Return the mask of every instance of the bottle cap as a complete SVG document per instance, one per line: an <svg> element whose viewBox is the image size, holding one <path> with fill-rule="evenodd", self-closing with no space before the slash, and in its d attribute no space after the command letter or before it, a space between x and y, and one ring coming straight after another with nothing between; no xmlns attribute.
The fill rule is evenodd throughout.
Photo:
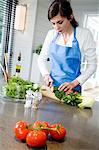
<svg viewBox="0 0 99 150"><path fill-rule="evenodd" d="M21 61L21 51L18 56L18 61Z"/></svg>

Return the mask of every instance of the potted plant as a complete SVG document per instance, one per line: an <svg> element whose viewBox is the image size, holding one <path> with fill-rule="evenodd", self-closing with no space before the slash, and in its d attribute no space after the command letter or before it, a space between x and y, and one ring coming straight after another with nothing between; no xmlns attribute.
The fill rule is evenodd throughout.
<svg viewBox="0 0 99 150"><path fill-rule="evenodd" d="M39 55L41 51L42 47L42 45L41 43L38 47L37 45L37 49L36 47L35 53Z"/></svg>

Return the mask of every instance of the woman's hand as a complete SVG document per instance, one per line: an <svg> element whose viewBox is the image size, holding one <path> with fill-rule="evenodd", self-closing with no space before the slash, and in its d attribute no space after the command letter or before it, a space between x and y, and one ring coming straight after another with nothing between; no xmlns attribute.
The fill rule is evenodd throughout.
<svg viewBox="0 0 99 150"><path fill-rule="evenodd" d="M80 83L76 80L71 82L66 82L60 85L58 89L60 90L64 90L65 92L69 92L70 91Z"/></svg>
<svg viewBox="0 0 99 150"><path fill-rule="evenodd" d="M53 81L49 74L48 74L44 76L44 81L47 86L52 87Z"/></svg>

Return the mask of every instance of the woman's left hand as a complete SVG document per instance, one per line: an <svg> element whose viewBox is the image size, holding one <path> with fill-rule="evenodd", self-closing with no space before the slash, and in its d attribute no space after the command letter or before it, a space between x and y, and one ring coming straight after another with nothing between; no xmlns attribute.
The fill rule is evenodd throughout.
<svg viewBox="0 0 99 150"><path fill-rule="evenodd" d="M61 91L64 90L65 92L69 91L68 92L72 90L75 86L76 85L72 82L66 82L62 84L61 84L58 89Z"/></svg>

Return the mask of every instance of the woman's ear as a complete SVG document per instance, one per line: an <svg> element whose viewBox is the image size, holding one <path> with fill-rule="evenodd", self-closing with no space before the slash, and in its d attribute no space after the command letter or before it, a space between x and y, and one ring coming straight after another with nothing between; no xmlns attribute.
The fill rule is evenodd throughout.
<svg viewBox="0 0 99 150"><path fill-rule="evenodd" d="M74 17L73 15L74 14L70 15L70 21L72 21Z"/></svg>

